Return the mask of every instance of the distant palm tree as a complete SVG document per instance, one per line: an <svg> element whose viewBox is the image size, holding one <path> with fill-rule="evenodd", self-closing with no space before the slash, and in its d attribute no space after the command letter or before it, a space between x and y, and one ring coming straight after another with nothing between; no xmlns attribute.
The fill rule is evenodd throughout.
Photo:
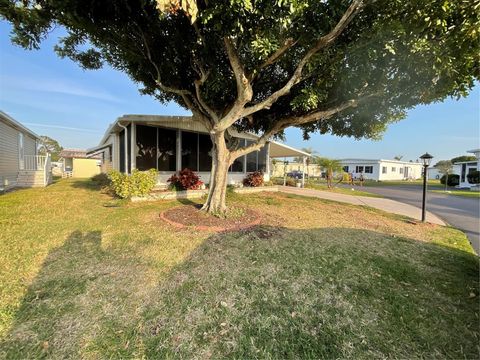
<svg viewBox="0 0 480 360"><path fill-rule="evenodd" d="M327 183L328 189L332 187L333 174L336 172L341 171L343 170L343 166L339 160L319 157L318 159L317 157L317 164L324 169L327 173Z"/></svg>
<svg viewBox="0 0 480 360"><path fill-rule="evenodd" d="M306 174L309 175L309 165L313 163L315 163L315 158L317 157L314 155L319 153L311 147L305 147L301 149L302 151L310 154L311 156L306 158L306 165L307 169ZM294 159L296 160L295 161L299 163L303 163L303 158L299 157L298 157Z"/></svg>

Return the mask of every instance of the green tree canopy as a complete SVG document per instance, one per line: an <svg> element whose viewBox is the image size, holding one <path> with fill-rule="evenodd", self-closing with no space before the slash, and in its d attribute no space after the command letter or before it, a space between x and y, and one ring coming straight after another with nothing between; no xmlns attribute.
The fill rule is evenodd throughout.
<svg viewBox="0 0 480 360"><path fill-rule="evenodd" d="M88 69L97 69L107 64L127 74L142 87L142 92L154 96L161 102L174 101L193 112L194 118L207 128L214 144L212 175L206 209L224 210L226 178L229 165L237 158L261 147L274 136L281 136L286 128L293 126L301 128L306 139L311 132L329 133L341 136L379 138L387 125L405 117L406 111L414 106L466 95L479 77L478 47L479 41L479 1L437 0L428 1L408 0L335 0L329 1L307 0L101 0L0 0L0 14L13 24L12 41L26 48L37 48L54 26L62 26L67 32L54 49L62 57L67 57ZM258 141L243 147L230 139L231 127L257 132L260 136Z"/></svg>
<svg viewBox="0 0 480 360"><path fill-rule="evenodd" d="M453 164L458 162L475 161L476 159L476 157L472 155L464 155L460 156L453 158L450 160Z"/></svg>
<svg viewBox="0 0 480 360"><path fill-rule="evenodd" d="M52 154L51 155L51 160L54 161L58 161L60 153L63 149L57 141L47 136L40 136L41 142L39 146L38 151L39 155L45 155L48 153Z"/></svg>

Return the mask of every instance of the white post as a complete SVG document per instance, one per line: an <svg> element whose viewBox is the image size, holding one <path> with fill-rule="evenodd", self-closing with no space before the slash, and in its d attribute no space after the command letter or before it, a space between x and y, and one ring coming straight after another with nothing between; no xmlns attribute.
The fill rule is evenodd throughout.
<svg viewBox="0 0 480 360"><path fill-rule="evenodd" d="M286 157L284 157L284 179L283 186L286 186L286 175L287 177L286 169L287 165L286 161Z"/></svg>
<svg viewBox="0 0 480 360"><path fill-rule="evenodd" d="M306 162L306 158L304 155L302 158L303 162L302 177L302 188L306 187L305 186L305 170Z"/></svg>

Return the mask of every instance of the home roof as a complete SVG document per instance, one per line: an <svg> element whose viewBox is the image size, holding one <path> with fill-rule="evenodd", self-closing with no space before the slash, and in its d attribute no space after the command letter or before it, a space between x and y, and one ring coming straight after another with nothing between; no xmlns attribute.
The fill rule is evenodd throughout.
<svg viewBox="0 0 480 360"><path fill-rule="evenodd" d="M414 162L397 160L381 159L372 159L352 158L348 158L344 159L339 159L340 162L361 163L374 163L387 162L407 165L423 165L419 162Z"/></svg>
<svg viewBox="0 0 480 360"><path fill-rule="evenodd" d="M175 123L175 128L179 128L187 131L192 128L192 124L196 124L197 130L203 127L201 124L193 121L191 116L174 116L152 115L140 115L130 114L128 115L124 115L116 119L114 123L110 124L98 146L87 149L87 154L93 154L110 145L109 140L110 134L122 130L120 124L125 125L129 123L138 123L150 125L163 124L168 127L172 127ZM270 141L270 157L288 157L311 156L311 154L275 141ZM259 136L249 133L240 133L233 131L234 135L239 135L254 140L258 138ZM205 128L201 129L206 132Z"/></svg>
<svg viewBox="0 0 480 360"><path fill-rule="evenodd" d="M79 149L64 149L60 152L59 157L64 158L85 158L101 159L101 155L87 155L87 150Z"/></svg>
<svg viewBox="0 0 480 360"><path fill-rule="evenodd" d="M0 110L0 118L14 128L18 130L28 134L34 138L40 141L40 137L35 133L20 123L4 112Z"/></svg>

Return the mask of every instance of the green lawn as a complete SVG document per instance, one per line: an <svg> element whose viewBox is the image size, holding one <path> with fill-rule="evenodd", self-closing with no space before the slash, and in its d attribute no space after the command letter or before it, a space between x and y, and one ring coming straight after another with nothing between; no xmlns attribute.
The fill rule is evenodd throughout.
<svg viewBox="0 0 480 360"><path fill-rule="evenodd" d="M159 211L182 204L175 201L134 204L116 201L101 193L88 180L59 180L47 188L16 191L0 197L0 359L55 358L383 358L479 358L479 259L475 256L464 234L454 229L427 224L412 225L401 218L370 209L278 193L247 195L230 194L229 204L248 206L261 213L262 225L249 230L225 233L201 232L191 229L176 230L159 220Z"/></svg>
<svg viewBox="0 0 480 360"><path fill-rule="evenodd" d="M383 196L365 191L361 190L362 188L358 186L354 186L350 188L337 187L335 186L329 189L326 183L320 183L308 182L305 187L317 190L325 191L343 194L356 196L377 197L383 197Z"/></svg>
<svg viewBox="0 0 480 360"><path fill-rule="evenodd" d="M442 190L432 190L432 192L437 193L439 193L447 195L458 196L476 198L480 198L480 192L465 190L450 190L446 191Z"/></svg>

